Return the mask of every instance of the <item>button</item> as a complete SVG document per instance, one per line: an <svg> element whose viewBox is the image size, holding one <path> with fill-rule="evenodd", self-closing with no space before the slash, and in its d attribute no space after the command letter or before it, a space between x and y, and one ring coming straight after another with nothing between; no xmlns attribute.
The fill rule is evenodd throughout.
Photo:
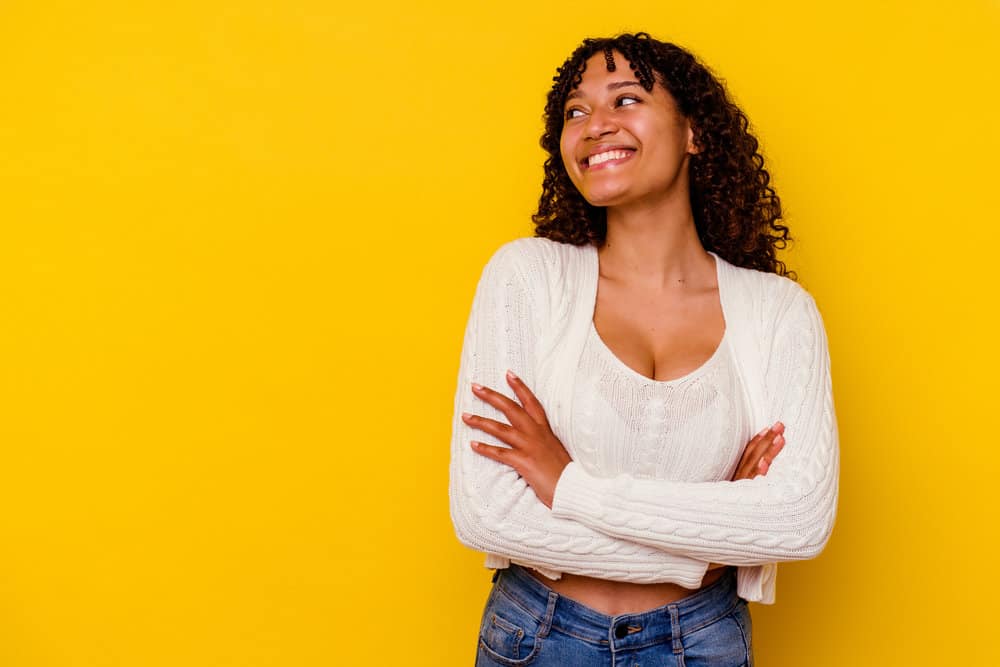
<svg viewBox="0 0 1000 667"><path fill-rule="evenodd" d="M622 639L628 635L629 633L628 627L624 624L620 624L622 625L617 626L615 630L615 635L617 639Z"/></svg>

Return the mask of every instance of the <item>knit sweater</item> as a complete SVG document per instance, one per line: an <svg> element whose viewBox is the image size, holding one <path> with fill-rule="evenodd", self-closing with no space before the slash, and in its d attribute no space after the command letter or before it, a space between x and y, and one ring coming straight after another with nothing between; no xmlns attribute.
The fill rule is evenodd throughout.
<svg viewBox="0 0 1000 667"><path fill-rule="evenodd" d="M773 274L733 266L714 253L725 326L723 345L736 370L739 402L753 428L739 430L743 436L782 420L786 444L764 476L734 482L719 478L718 468L699 479L680 479L642 469L642 457L610 470L605 458L587 454L593 444L577 427L587 419L579 395L580 363L593 323L598 277L597 247L579 246L527 237L505 244L490 258L479 281L465 333L455 400L450 467L450 511L459 541L486 554L486 567L503 568L516 561L557 580L563 572L635 583L671 582L698 589L710 562L737 566L738 594L746 600L773 603L777 562L813 558L825 547L835 522L839 469L839 449L825 330L813 298L795 282ZM550 510L513 468L471 451L470 440L505 446L501 441L462 422L462 411L504 421L504 415L470 393L471 382L479 382L516 400L503 375L509 368L519 375L544 406L551 428L572 457L558 481ZM695 429L707 441L713 433L728 433L725 441L671 442L672 450L694 462L732 449L732 430Z"/></svg>
<svg viewBox="0 0 1000 667"><path fill-rule="evenodd" d="M742 396L738 367L724 336L711 356L696 369L670 380L651 379L628 366L609 349L592 324L588 331L578 366L574 389L571 429L572 456L586 471L606 477L624 474L639 478L681 481L721 481L731 479L747 443L753 436L751 430L752 416Z"/></svg>

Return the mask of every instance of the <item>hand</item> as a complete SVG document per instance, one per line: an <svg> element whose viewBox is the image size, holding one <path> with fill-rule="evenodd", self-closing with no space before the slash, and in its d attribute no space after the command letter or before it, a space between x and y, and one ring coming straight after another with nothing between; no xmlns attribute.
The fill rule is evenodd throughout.
<svg viewBox="0 0 1000 667"><path fill-rule="evenodd" d="M510 445L510 449L473 441L471 445L475 452L493 460L513 467L529 485L544 504L551 509L555 488L559 478L571 458L561 442L552 431L543 408L532 392L527 387L513 372L507 371L507 381L522 405L493 390L474 383L471 388L475 395L501 412L508 418L509 424L463 412L463 421L471 427L485 432Z"/></svg>
<svg viewBox="0 0 1000 667"><path fill-rule="evenodd" d="M783 447L785 441L783 436L784 426L781 422L776 422L773 426L758 433L746 446L743 455L731 480L751 479L758 475L766 475L771 463ZM726 566L721 564L710 563L708 569L711 570Z"/></svg>
<svg viewBox="0 0 1000 667"><path fill-rule="evenodd" d="M740 462L731 480L751 479L759 475L766 475L771 463L783 447L785 441L783 435L784 425L779 421L769 428L760 432L747 444Z"/></svg>

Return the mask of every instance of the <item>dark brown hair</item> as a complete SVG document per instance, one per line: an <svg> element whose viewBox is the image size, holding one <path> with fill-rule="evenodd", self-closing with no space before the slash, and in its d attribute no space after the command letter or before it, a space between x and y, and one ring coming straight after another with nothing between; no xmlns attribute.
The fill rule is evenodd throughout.
<svg viewBox="0 0 1000 667"><path fill-rule="evenodd" d="M776 256L776 250L785 248L791 239L788 228L778 223L781 217L780 199L769 184L770 178L745 114L730 100L724 86L692 54L673 44L659 41L642 32L601 39L586 39L558 69L544 111L545 130L540 143L548 155L544 165L543 190L537 211L533 216L536 236L577 245L603 242L607 228L605 208L590 205L571 182L561 158L560 145L567 95L580 85L588 58L603 51L609 72L614 69L613 52L621 53L644 88L650 92L657 81L672 95L681 113L691 121L699 152L690 158L690 198L697 231L703 246L735 265L796 278Z"/></svg>

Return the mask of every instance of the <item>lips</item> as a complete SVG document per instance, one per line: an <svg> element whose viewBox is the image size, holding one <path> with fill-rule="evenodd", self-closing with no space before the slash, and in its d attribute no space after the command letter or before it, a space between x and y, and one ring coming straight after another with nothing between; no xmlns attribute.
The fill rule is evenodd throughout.
<svg viewBox="0 0 1000 667"><path fill-rule="evenodd" d="M585 158L580 161L581 167L585 170L599 168L605 166L609 166L621 163L629 159L635 151L635 149L627 146L606 146L596 148Z"/></svg>

